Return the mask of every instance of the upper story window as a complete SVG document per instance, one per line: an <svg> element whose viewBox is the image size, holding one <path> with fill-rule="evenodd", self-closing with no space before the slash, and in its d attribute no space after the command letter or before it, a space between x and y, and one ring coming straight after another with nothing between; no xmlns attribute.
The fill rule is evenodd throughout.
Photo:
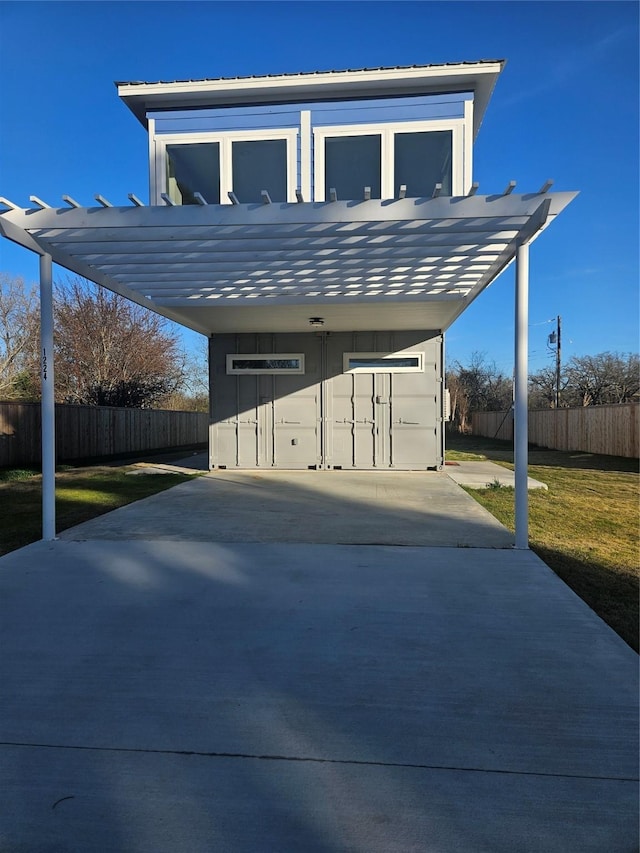
<svg viewBox="0 0 640 853"><path fill-rule="evenodd" d="M441 194L446 195L463 194L462 122L410 122L393 125L373 125L322 127L314 128L315 201L329 200L330 190L335 189L338 200L362 199L365 187L371 188L371 198L397 198L402 185L407 186L407 197L430 197L437 184L441 184Z"/></svg>
<svg viewBox="0 0 640 853"><path fill-rule="evenodd" d="M407 198L430 197L439 183L442 196L463 196L470 186L471 152L469 137L471 109L459 107L465 115L414 120L373 121L357 124L339 123L341 110L332 104L330 109L300 110L298 105L282 107L282 112L248 112L222 116L228 127L179 132L173 125L170 132L152 133L152 196L159 204L161 193L166 193L175 204L196 204L196 192L210 204L230 204L229 193L233 193L240 203L260 204L265 190L273 202L296 202L296 189L300 187L304 200L321 202L330 199L334 189L340 201L361 200L365 193L376 199L397 199L405 185ZM261 120L274 123L279 117L290 124L276 127L233 128L233 121L257 123ZM357 111L352 104L345 112L352 117ZM213 121L217 116L211 115L196 121ZM296 123L291 118L297 108Z"/></svg>
<svg viewBox="0 0 640 853"><path fill-rule="evenodd" d="M157 160L156 185L159 193L166 192L171 200L178 205L196 204L195 192L200 193L209 204L229 203L229 192L233 192L240 203L258 203L262 202L261 191L266 190L273 202L295 201L297 170L296 130L287 129L280 131L231 132L215 134L185 134L157 137L161 153Z"/></svg>
<svg viewBox="0 0 640 853"><path fill-rule="evenodd" d="M211 204L220 203L220 143L171 144L166 146L167 186L167 193L173 202L180 205L197 204L194 192L200 192L207 202Z"/></svg>
<svg viewBox="0 0 640 853"><path fill-rule="evenodd" d="M330 189L335 189L339 199L352 199L361 198L365 186L370 187L372 198L381 198L381 138L380 134L370 135L328 136L324 141L325 174L324 179L325 199L329 198Z"/></svg>
<svg viewBox="0 0 640 853"><path fill-rule="evenodd" d="M452 195L452 130L441 131L402 133L394 133L394 197L398 197L401 185L407 186L407 197L427 197L431 195L437 183L442 185L442 195Z"/></svg>
<svg viewBox="0 0 640 853"><path fill-rule="evenodd" d="M231 143L232 159L232 178L233 190L240 203L261 202L261 190L267 190L272 201L287 202L287 142L284 138L270 140L256 140L236 141Z"/></svg>

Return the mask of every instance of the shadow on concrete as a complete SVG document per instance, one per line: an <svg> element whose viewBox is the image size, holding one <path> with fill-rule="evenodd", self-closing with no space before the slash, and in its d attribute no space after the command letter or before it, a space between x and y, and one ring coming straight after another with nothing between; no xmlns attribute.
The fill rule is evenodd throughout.
<svg viewBox="0 0 640 853"><path fill-rule="evenodd" d="M0 624L4 798L3 843L7 850L254 851L492 851L631 850L636 829L635 656L532 553L503 550L193 542L96 540L37 543L0 560L0 585L7 614Z"/></svg>
<svg viewBox="0 0 640 853"><path fill-rule="evenodd" d="M509 548L513 543L513 535L444 473L435 472L273 471L216 471L77 526L62 534L63 538L86 539L171 539L220 542L279 542L321 544L358 544Z"/></svg>

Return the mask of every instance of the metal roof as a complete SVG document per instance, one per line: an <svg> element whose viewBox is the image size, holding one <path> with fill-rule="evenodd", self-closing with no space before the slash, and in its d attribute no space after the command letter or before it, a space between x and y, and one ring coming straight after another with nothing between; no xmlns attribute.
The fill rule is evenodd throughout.
<svg viewBox="0 0 640 853"><path fill-rule="evenodd" d="M504 65L506 59L482 59L484 60L438 63L366 67L354 69L332 69L292 72L283 72L275 74L249 75L237 75L206 78L187 78L171 80L145 81L115 81L116 87L127 86L166 85L177 83L196 83L217 82L237 80L251 80L299 77L310 77L328 74L350 74L362 72L401 71L416 69L429 69L466 66L494 65L499 64Z"/></svg>
<svg viewBox="0 0 640 853"><path fill-rule="evenodd" d="M478 129L499 75L504 67L505 60L482 60L477 62L470 62L401 66L387 66L337 71L320 71L151 82L131 81L116 83L118 94L143 125L147 125L147 113L160 110L210 108L215 106L267 103L287 103L312 100L317 101L354 97L361 98L405 96L415 94L473 91L474 95L474 135Z"/></svg>
<svg viewBox="0 0 640 853"><path fill-rule="evenodd" d="M0 233L33 251L51 255L54 262L206 335L217 332L307 331L312 315L324 318L323 331L417 329L445 330L479 293L495 279L515 255L518 244L531 240L576 196L576 192L516 194L502 195L381 200L189 206L71 207L53 209L33 197L39 208L27 210L14 206L0 214Z"/></svg>

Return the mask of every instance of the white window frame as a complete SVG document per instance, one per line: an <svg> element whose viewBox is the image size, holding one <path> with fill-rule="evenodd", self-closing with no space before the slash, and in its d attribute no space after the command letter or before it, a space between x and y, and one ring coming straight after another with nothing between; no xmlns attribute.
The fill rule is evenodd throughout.
<svg viewBox="0 0 640 853"><path fill-rule="evenodd" d="M299 129L293 128L192 133L164 134L155 136L155 190L153 194L156 204L162 204L161 193L168 192L167 184L166 149L167 145L210 143L218 143L220 156L220 204L232 204L227 194L233 191L232 158L232 146L233 142L276 140L285 140L287 145L286 149L287 165L287 202L296 202L297 162L297 140Z"/></svg>
<svg viewBox="0 0 640 853"><path fill-rule="evenodd" d="M394 198L394 156L395 134L402 133L452 131L452 196L464 195L466 178L465 147L465 136L466 122L465 118L456 119L401 122L391 124L375 123L351 125L323 126L314 128L314 197L317 202L325 202L325 141L328 137L376 135L381 136L381 196L382 200Z"/></svg>
<svg viewBox="0 0 640 853"><path fill-rule="evenodd" d="M305 357L303 353L262 353L249 354L243 353L237 353L227 354L226 359L226 373L229 375L247 375L270 374L295 375L305 373ZM263 369L255 368L248 369L244 368L233 368L233 362L236 359L255 359L272 360L299 359L299 368L267 368Z"/></svg>
<svg viewBox="0 0 640 853"><path fill-rule="evenodd" d="M351 352L343 353L343 373L422 373L425 371L424 362L424 353L419 351L402 351L400 352ZM350 361L352 358L363 359L375 359L383 361L387 359L404 358L416 358L418 362L417 366L391 366L387 367L379 366L362 366L350 367Z"/></svg>

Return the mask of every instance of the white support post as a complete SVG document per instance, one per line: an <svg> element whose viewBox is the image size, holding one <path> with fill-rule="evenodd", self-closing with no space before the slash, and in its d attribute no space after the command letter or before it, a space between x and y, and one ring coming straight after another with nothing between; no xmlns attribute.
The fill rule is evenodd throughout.
<svg viewBox="0 0 640 853"><path fill-rule="evenodd" d="M215 447L216 429L214 419L214 414L213 403L214 399L213 390L215 368L214 363L214 338L212 333L208 340L207 356L208 358L208 392L209 406L208 411L209 415L208 434L208 470L214 470L214 453L218 451Z"/></svg>
<svg viewBox="0 0 640 853"><path fill-rule="evenodd" d="M54 388L53 331L52 257L48 254L40 255L40 313L41 377L42 493L42 540L53 541L56 537L55 502L55 413Z"/></svg>
<svg viewBox="0 0 640 853"><path fill-rule="evenodd" d="M515 376L514 431L515 495L515 549L528 549L528 387L528 314L529 268L529 243L524 243L518 246L516 256L515 328Z"/></svg>

